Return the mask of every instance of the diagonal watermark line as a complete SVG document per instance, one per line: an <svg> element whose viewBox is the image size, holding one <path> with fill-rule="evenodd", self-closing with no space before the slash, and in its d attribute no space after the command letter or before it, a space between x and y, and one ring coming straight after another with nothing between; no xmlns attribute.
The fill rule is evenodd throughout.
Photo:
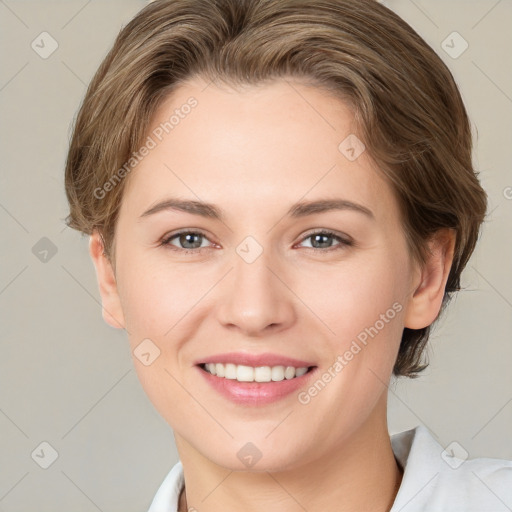
<svg viewBox="0 0 512 512"><path fill-rule="evenodd" d="M99 511L104 512L85 492L62 470L61 471L61 472L77 489L94 505Z"/></svg>
<svg viewBox="0 0 512 512"><path fill-rule="evenodd" d="M1 291L0 289L0 295L17 279L28 267L28 265L27 265L8 283L7 283Z"/></svg>
<svg viewBox="0 0 512 512"><path fill-rule="evenodd" d="M298 295L281 279L271 268L267 266L267 267L272 274L284 284L305 307L318 318L331 333L336 336L336 333L318 316Z"/></svg>
<svg viewBox="0 0 512 512"><path fill-rule="evenodd" d="M118 323L119 327L123 329L129 334L131 333L124 327L122 327L122 325L107 309L103 307L102 303L97 300L96 297L89 292L85 286L80 283L72 274L69 270L62 265L60 265L64 270L92 299L103 309Z"/></svg>
<svg viewBox="0 0 512 512"><path fill-rule="evenodd" d="M274 477L270 472L266 471L267 474L284 490L290 497L292 499L304 510L307 511L307 510L291 493Z"/></svg>
<svg viewBox="0 0 512 512"><path fill-rule="evenodd" d="M424 425L433 433L434 432L412 408L403 400L401 398L393 389L391 389L389 385L384 381L370 368L368 368L369 371L373 373L376 378L387 388L389 392L393 394L411 413Z"/></svg>
<svg viewBox="0 0 512 512"><path fill-rule="evenodd" d="M472 266L472 267L479 276L497 293L510 307L512 307L512 303L491 283L487 280L484 275L475 268L477 267Z"/></svg>
<svg viewBox="0 0 512 512"><path fill-rule="evenodd" d="M478 25L488 16L490 12L494 10L497 5L501 3L502 0L498 0L480 19L470 28L473 29Z"/></svg>
<svg viewBox="0 0 512 512"><path fill-rule="evenodd" d="M474 439L490 422L499 415L504 408L511 402L512 402L512 398L511 398L483 425L472 437L471 439Z"/></svg>
<svg viewBox="0 0 512 512"><path fill-rule="evenodd" d="M487 485L473 470L472 472L489 491L510 511L512 511L512 509Z"/></svg>
<svg viewBox="0 0 512 512"><path fill-rule="evenodd" d="M61 27L61 30L65 28L83 9L92 1L90 0L88 0L85 5L80 8L65 24Z"/></svg>
<svg viewBox="0 0 512 512"><path fill-rule="evenodd" d="M203 300L206 295L210 293L213 288L218 285L219 282L223 280L226 276L235 267L231 267L215 284L211 286L209 290L201 297L198 299L194 305L190 307L188 311L171 327L168 330L163 336L167 336L170 331L187 315L189 314L192 309L196 307L199 302Z"/></svg>
<svg viewBox="0 0 512 512"><path fill-rule="evenodd" d="M497 208L499 208L500 204L498 203L486 216L487 218L491 218L492 215Z"/></svg>
<svg viewBox="0 0 512 512"><path fill-rule="evenodd" d="M203 404L186 389L172 374L165 368L164 369L169 376L173 378L178 385L201 407L202 407L207 414L227 433L230 437L234 439L234 437L206 408Z"/></svg>
<svg viewBox="0 0 512 512"><path fill-rule="evenodd" d="M5 493L1 498L0 496L0 501L2 501L17 485L30 473L28 472L27 472Z"/></svg>
<svg viewBox="0 0 512 512"><path fill-rule="evenodd" d="M439 475L438 471L434 476L427 481L413 496L398 510L396 511L399 512L402 510L414 499Z"/></svg>
<svg viewBox="0 0 512 512"><path fill-rule="evenodd" d="M327 119L316 109L314 107L294 86L287 80L285 78L284 81L305 101L323 120L334 130L336 130L333 125L331 125Z"/></svg>
<svg viewBox="0 0 512 512"><path fill-rule="evenodd" d="M116 381L102 396L70 429L63 435L61 439L64 439L85 417L104 399L122 380L132 371L131 367L129 370L125 372L123 376Z"/></svg>
<svg viewBox="0 0 512 512"><path fill-rule="evenodd" d="M0 203L0 207L16 222L28 235L29 232L21 222L15 217L1 204Z"/></svg>
<svg viewBox="0 0 512 512"><path fill-rule="evenodd" d="M0 3L6 7L28 30L29 27L20 16L15 13L12 9L4 0L0 0Z"/></svg>
<svg viewBox="0 0 512 512"><path fill-rule="evenodd" d="M210 80L210 82L208 82L208 83L201 91L201 92L205 92L203 91L207 89L205 88L208 88L213 82L214 84L214 80Z"/></svg>
<svg viewBox="0 0 512 512"><path fill-rule="evenodd" d="M164 161L163 165L171 172L172 172L175 177L179 180L180 180L183 185L190 190L190 191L199 201L203 200L193 191L191 187L186 184L181 177L179 177ZM227 229L231 232L232 232L232 230L221 218L221 221Z"/></svg>
<svg viewBox="0 0 512 512"><path fill-rule="evenodd" d="M77 78L85 87L87 85L77 74L71 67L62 60L61 59L61 63Z"/></svg>
<svg viewBox="0 0 512 512"><path fill-rule="evenodd" d="M282 424L294 411L292 410L268 433L265 437L266 438L268 437Z"/></svg>
<svg viewBox="0 0 512 512"><path fill-rule="evenodd" d="M229 471L229 473L212 489L201 501L202 504L219 486L233 473L233 472L234 471ZM192 507L187 510L190 510L192 512L194 510Z"/></svg>
<svg viewBox="0 0 512 512"><path fill-rule="evenodd" d="M0 412L19 430L28 440L29 436L11 419L0 407Z"/></svg>
<svg viewBox="0 0 512 512"><path fill-rule="evenodd" d="M494 85L511 103L512 101L512 100L497 84L491 77L487 74L473 61L471 61L474 66Z"/></svg>
<svg viewBox="0 0 512 512"><path fill-rule="evenodd" d="M425 8L420 7L414 0L410 0L411 3L428 19L435 27L439 29L439 27L435 22L427 13L424 9Z"/></svg>
<svg viewBox="0 0 512 512"><path fill-rule="evenodd" d="M309 190L305 192L299 200L300 201L315 187L336 167L335 163L324 175L317 180L317 182L312 185ZM267 232L267 234L280 222L285 216L284 214Z"/></svg>
<svg viewBox="0 0 512 512"><path fill-rule="evenodd" d="M26 62L8 81L1 87L0 88L0 92L17 76L21 73L22 70L26 68L27 65L28 67L29 62Z"/></svg>

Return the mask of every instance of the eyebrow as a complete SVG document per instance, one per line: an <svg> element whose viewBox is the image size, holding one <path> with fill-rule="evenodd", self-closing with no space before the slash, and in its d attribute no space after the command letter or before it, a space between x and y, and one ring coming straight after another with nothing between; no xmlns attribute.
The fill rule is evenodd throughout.
<svg viewBox="0 0 512 512"><path fill-rule="evenodd" d="M336 210L346 210L358 212L363 214L371 219L375 219L373 212L365 206L343 199L323 199L314 201L300 202L293 205L285 215L294 218L300 218L315 214ZM168 198L156 204L143 213L139 219L164 211L180 211L222 221L226 216L220 208L210 203L193 200L186 200L175 198Z"/></svg>

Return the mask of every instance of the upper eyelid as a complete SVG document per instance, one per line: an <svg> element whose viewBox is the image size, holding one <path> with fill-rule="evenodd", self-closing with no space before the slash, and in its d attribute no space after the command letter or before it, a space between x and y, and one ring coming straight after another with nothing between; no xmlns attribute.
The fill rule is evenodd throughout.
<svg viewBox="0 0 512 512"><path fill-rule="evenodd" d="M338 239L342 243L353 243L352 237L344 234L337 233L336 231L325 228L319 228L303 234L298 243L303 241L312 236L319 234L325 234ZM162 238L162 243L170 243L170 241L182 234L198 234L202 236L212 243L216 243L211 241L207 233L206 233L200 229L184 229L177 232L166 235ZM202 249L206 249L206 247L192 249L178 248L177 246L177 250L187 251L198 251Z"/></svg>

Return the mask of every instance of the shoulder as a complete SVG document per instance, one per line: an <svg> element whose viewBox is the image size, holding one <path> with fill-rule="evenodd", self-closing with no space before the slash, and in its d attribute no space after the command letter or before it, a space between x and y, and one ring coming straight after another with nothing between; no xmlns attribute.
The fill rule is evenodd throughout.
<svg viewBox="0 0 512 512"><path fill-rule="evenodd" d="M424 512L434 510L438 512L448 511L453 512L506 512L512 510L512 461L492 458L481 458L469 459L467 453L460 445L453 443L444 448L437 442L425 427L419 426L414 429L391 436L391 442L395 456L404 469L403 480L391 512Z"/></svg>

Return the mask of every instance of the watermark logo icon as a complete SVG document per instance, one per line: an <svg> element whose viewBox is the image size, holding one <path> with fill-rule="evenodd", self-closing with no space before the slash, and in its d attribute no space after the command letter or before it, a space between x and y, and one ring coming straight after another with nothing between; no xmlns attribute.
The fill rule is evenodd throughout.
<svg viewBox="0 0 512 512"><path fill-rule="evenodd" d="M338 149L349 161L355 161L365 150L365 146L363 142L354 134L350 134L339 144Z"/></svg>
<svg viewBox="0 0 512 512"><path fill-rule="evenodd" d="M468 42L462 37L460 33L454 31L445 38L441 44L442 49L452 58L455 59L459 58L467 49L469 46Z"/></svg>
<svg viewBox="0 0 512 512"><path fill-rule="evenodd" d="M262 453L252 442L248 442L236 453L239 459L245 466L249 468L254 466L262 457Z"/></svg>
<svg viewBox="0 0 512 512"><path fill-rule="evenodd" d="M43 469L48 469L57 459L59 455L57 451L53 447L49 442L43 441L35 448L31 454L32 459Z"/></svg>
<svg viewBox="0 0 512 512"><path fill-rule="evenodd" d="M236 250L237 254L243 258L246 263L252 263L262 254L263 250L262 246L251 236L247 236L237 247Z"/></svg>
<svg viewBox="0 0 512 512"><path fill-rule="evenodd" d="M42 263L46 263L52 259L58 251L57 247L51 240L46 237L42 237L32 248L32 252Z"/></svg>
<svg viewBox="0 0 512 512"><path fill-rule="evenodd" d="M47 31L43 31L31 42L31 47L42 59L46 59L50 57L58 48L58 43Z"/></svg>
<svg viewBox="0 0 512 512"><path fill-rule="evenodd" d="M135 348L133 352L136 358L145 366L149 366L159 357L161 352L158 346L150 339L146 338Z"/></svg>
<svg viewBox="0 0 512 512"><path fill-rule="evenodd" d="M454 441L449 444L441 454L441 458L453 469L457 469L467 460L469 455L467 451L456 441Z"/></svg>

